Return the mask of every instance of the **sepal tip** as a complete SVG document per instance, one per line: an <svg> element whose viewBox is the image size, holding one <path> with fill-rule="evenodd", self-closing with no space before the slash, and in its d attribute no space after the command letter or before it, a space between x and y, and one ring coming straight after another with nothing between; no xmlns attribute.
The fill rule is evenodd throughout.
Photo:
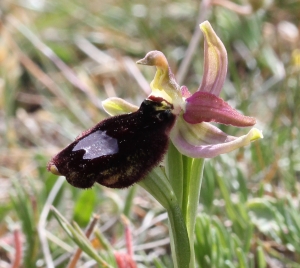
<svg viewBox="0 0 300 268"><path fill-rule="evenodd" d="M254 128L250 130L250 134L251 136L250 140L251 142L259 139L262 139L263 137L262 131L258 129Z"/></svg>

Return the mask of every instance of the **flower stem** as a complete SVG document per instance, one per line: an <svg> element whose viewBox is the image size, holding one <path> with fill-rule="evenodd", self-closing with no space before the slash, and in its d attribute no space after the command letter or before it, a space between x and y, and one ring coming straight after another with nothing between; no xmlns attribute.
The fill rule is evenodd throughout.
<svg viewBox="0 0 300 268"><path fill-rule="evenodd" d="M186 205L186 216L185 221L189 238L191 253L190 268L194 268L195 266L194 240L195 222L196 222L197 210L199 202L201 186L202 182L204 165L205 162L204 159L193 159L191 167L190 174L188 189L188 202L184 205Z"/></svg>
<svg viewBox="0 0 300 268"><path fill-rule="evenodd" d="M169 181L163 171L159 168L155 168L147 177L147 178L140 182L138 184L146 190L165 208L166 208L168 213L170 226L171 227L170 234L172 254L175 268L188 268L190 261L190 247L188 235L187 231L180 207L174 192L171 186Z"/></svg>
<svg viewBox="0 0 300 268"><path fill-rule="evenodd" d="M167 178L169 178L170 183L176 196L176 197L181 209L182 209L182 205L183 191L183 159L182 154L179 153L177 149L173 144L174 143L170 142L168 150L166 157L166 166L165 166Z"/></svg>
<svg viewBox="0 0 300 268"><path fill-rule="evenodd" d="M183 181L184 181L182 190L183 194L182 202L181 207L182 207L182 211L185 223L187 223L187 211L189 199L190 185L190 177L192 162L193 159L189 157L183 155L182 157L183 161Z"/></svg>

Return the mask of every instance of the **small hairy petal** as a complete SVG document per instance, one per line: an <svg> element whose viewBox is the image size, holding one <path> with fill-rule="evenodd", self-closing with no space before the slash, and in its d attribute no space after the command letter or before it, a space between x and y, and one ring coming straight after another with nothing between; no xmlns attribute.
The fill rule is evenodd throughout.
<svg viewBox="0 0 300 268"><path fill-rule="evenodd" d="M195 124L203 122L217 122L222 124L231 125L239 127L244 127L253 126L256 122L255 118L242 115L237 110L233 109L230 105L220 98L210 93L198 91L186 100L186 105L185 112L183 116L186 121L191 124Z"/></svg>
<svg viewBox="0 0 300 268"><path fill-rule="evenodd" d="M102 104L103 107L106 112L107 113L112 116L118 115L135 112L136 111L140 108L120 98L114 97L111 98L109 98L103 101Z"/></svg>
<svg viewBox="0 0 300 268"><path fill-rule="evenodd" d="M222 42L216 34L208 21L204 21L204 22L200 24L200 28L204 35L205 40L204 41L204 70L202 82L198 90L200 91L209 92L217 96L219 96L224 83L226 77L228 61L227 58L227 52Z"/></svg>
<svg viewBox="0 0 300 268"><path fill-rule="evenodd" d="M251 142L258 139L263 138L262 134L259 130L254 128L250 130L248 134L240 137L229 136L217 128L207 123L203 123L195 125L190 125L186 128L187 123L184 122L184 120L177 120L176 124L171 132L171 139L173 143L179 151L181 153L187 156L195 158L212 158L217 156L221 154L227 153L239 148L247 145Z"/></svg>

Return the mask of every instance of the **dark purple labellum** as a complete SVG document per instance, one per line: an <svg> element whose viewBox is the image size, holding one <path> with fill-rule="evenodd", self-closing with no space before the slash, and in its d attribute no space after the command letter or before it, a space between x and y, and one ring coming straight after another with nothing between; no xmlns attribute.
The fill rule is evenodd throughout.
<svg viewBox="0 0 300 268"><path fill-rule="evenodd" d="M94 127L83 133L72 143L55 156L48 164L48 170L55 174L65 176L68 182L72 185L79 188L89 188L96 182L105 186L113 188L122 188L130 186L145 177L147 173L161 161L167 149L169 139L168 135L175 121L175 116L171 111L171 106L167 105L162 102L157 102L150 100L144 100L137 112L116 116L107 119L99 123Z"/></svg>

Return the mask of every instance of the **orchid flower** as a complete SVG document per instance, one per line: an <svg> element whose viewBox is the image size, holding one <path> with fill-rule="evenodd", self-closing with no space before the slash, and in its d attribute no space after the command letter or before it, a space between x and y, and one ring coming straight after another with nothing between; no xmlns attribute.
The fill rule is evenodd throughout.
<svg viewBox="0 0 300 268"><path fill-rule="evenodd" d="M199 25L205 39L204 48L204 72L201 84L197 91L192 95L185 86L180 87L177 83L166 58L162 52L158 51L151 51L142 59L136 63L156 67L156 73L154 78L150 85L152 92L148 98L151 100L163 100L173 106L172 112L176 115L176 121L170 133L170 137L173 143L180 153L193 158L211 158L221 154L226 153L247 145L254 141L263 137L261 131L255 128L251 129L246 135L239 137L230 136L208 122L213 122L240 127L244 127L253 126L256 122L255 118L242 115L223 100L219 96L226 78L227 68L227 52L222 42L216 34L208 21L206 21ZM134 111L139 108L119 98L109 98L103 102L103 106L108 114L113 115Z"/></svg>
<svg viewBox="0 0 300 268"><path fill-rule="evenodd" d="M111 98L104 101L103 106L108 113L115 116L105 120L78 136L76 140L54 157L48 164L48 170L57 175L64 175L71 185L81 188L90 188L96 182L111 188L122 188L127 187L144 178L162 159L167 150L169 137L180 153L193 158L211 158L249 144L250 142L263 137L262 133L255 128L250 130L248 134L240 137L230 136L208 122L214 122L241 127L253 126L256 122L254 118L242 115L219 97L222 88L226 77L227 67L227 53L225 47L212 28L209 22L205 21L200 26L205 38L204 49L204 73L201 85L195 93L191 94L185 86L180 87L177 83L166 58L161 51L152 51L136 63L156 67L156 74L150 85L152 92L139 108L119 98Z"/></svg>
<svg viewBox="0 0 300 268"><path fill-rule="evenodd" d="M100 122L95 126L79 135L74 141L50 160L47 167L49 171L57 175L64 175L70 184L79 188L88 188L93 186L96 182L105 186L113 188L125 188L137 183L155 197L168 211L170 227L171 248L174 261L174 267L195 267L194 240L194 232L204 164L204 158L211 158L249 144L253 141L263 137L261 132L253 127L245 136L237 137L228 135L209 122L213 122L240 127L246 127L253 126L257 121L252 117L244 116L219 97L227 72L227 51L207 20L199 25L205 37L204 50L204 72L201 84L195 93L191 94L186 86L179 86L163 53L159 51L152 51L136 63L156 67L156 74L150 85L152 92L142 103L139 108L119 98L109 98L102 103L107 113L113 116ZM168 149L168 156L165 169L155 168L161 161ZM197 158L180 165L180 159L182 155ZM172 145L168 147L170 138L177 151ZM179 169L173 168L177 160ZM184 175L184 169L191 171Z"/></svg>

